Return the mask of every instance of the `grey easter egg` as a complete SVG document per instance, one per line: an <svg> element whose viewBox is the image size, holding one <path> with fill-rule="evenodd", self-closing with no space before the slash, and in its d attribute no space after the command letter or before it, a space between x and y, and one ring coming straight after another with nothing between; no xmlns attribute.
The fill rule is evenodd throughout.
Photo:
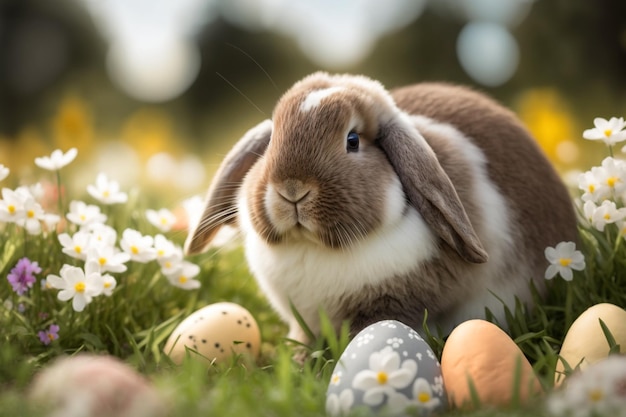
<svg viewBox="0 0 626 417"><path fill-rule="evenodd" d="M440 365L433 351L415 330L398 321L392 320L385 320L370 325L357 334L342 354L332 374L326 396L326 409L329 416L340 416L357 407L367 407L376 412L385 409L386 415L403 416L430 416L447 410L448 406Z"/></svg>

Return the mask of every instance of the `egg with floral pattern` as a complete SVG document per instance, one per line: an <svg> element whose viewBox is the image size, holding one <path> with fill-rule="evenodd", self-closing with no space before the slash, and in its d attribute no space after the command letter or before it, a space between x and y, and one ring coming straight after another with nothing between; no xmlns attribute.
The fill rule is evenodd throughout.
<svg viewBox="0 0 626 417"><path fill-rule="evenodd" d="M440 365L433 351L415 330L398 321L392 320L385 320L370 325L357 334L342 354L331 376L326 397L326 409L329 416L345 415L352 409L364 407L376 412L383 410L388 415L399 416L412 415L427 416L444 411L448 406Z"/></svg>

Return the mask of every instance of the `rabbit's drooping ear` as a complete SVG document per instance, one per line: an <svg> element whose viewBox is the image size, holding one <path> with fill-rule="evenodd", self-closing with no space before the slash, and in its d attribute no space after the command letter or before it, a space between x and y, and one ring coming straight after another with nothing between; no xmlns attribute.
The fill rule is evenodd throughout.
<svg viewBox="0 0 626 417"><path fill-rule="evenodd" d="M440 165L434 152L410 121L408 115L401 113L381 128L378 144L383 149L400 180L410 203L415 207L432 230L464 259L472 263L482 263L487 261L488 256L474 230L462 204L448 176Z"/></svg>
<svg viewBox="0 0 626 417"><path fill-rule="evenodd" d="M202 252L218 231L222 224L233 222L236 215L236 196L245 175L254 164L264 153L270 140L273 123L268 119L249 130L228 153L214 177L208 192L203 213L199 221L189 235L185 243L185 254L192 254Z"/></svg>

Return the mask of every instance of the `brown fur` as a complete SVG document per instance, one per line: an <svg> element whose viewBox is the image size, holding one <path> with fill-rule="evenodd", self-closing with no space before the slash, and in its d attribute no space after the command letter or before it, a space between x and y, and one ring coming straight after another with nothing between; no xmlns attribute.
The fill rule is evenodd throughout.
<svg viewBox="0 0 626 417"><path fill-rule="evenodd" d="M421 114L436 120L451 124L473 141L485 154L489 163L487 167L490 178L510 203L510 208L514 215L513 222L520 225L519 230L521 235L514 237L526 263L536 265L535 276L543 276L543 250L536 249L552 246L561 241L575 241L577 237L575 216L570 196L558 175L537 144L513 113L482 94L463 87L434 83L426 83L392 90L392 95L399 108L412 114ZM445 171L451 171L452 167L447 167Z"/></svg>
<svg viewBox="0 0 626 417"><path fill-rule="evenodd" d="M330 293L321 303L337 327L345 319L351 319L354 332L371 323L386 318L398 319L419 330L426 309L435 323L466 319L463 305L469 299L487 293L491 285L510 288L510 294L498 294L510 301L515 296L530 302L528 281L534 279L539 290L543 288L544 248L565 240L576 240L575 216L570 199L558 176L529 134L512 113L485 96L465 88L442 84L419 84L394 90L390 98L378 84L349 76L330 76L320 73L305 78L286 93L277 104L272 124L267 121L250 130L227 157L209 191L207 206L201 223L189 237L185 248L188 253L202 251L220 225L236 214L235 198L239 190L234 184L243 183L251 222L256 232L273 246L310 239L335 250L349 250L353 242L376 233L383 221L386 193L395 177L399 178L409 204L416 208L438 239L436 257L415 265L411 272L392 277L374 286L365 283L360 290L343 294ZM481 217L481 202L476 195L477 179L472 172L470 161L449 138L435 131L422 131L426 143L416 131L407 115L420 115L453 126L485 154L488 177L505 199L514 249L506 249L505 259L487 259L498 243L485 240L486 230L492 219ZM311 92L337 85L347 87L322 101L311 111L303 112L299 106ZM359 132L361 145L358 155L347 153L344 139L350 128ZM488 271L493 276L493 265L499 265L498 275L486 283L482 277ZM276 305L287 320L286 306ZM297 201L297 220L292 218Z"/></svg>

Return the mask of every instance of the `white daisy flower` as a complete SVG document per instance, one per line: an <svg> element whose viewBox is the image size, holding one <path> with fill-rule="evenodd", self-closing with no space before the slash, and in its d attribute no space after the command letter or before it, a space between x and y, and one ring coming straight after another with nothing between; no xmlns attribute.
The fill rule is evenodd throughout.
<svg viewBox="0 0 626 417"><path fill-rule="evenodd" d="M86 260L88 251L90 247L90 242L91 236L86 232L80 231L71 236L67 233L63 233L58 236L58 239L62 246L62 252L76 259L82 260Z"/></svg>
<svg viewBox="0 0 626 417"><path fill-rule="evenodd" d="M10 172L9 168L5 166L2 164L0 164L0 181L1 181L7 178Z"/></svg>
<svg viewBox="0 0 626 417"><path fill-rule="evenodd" d="M575 242L561 242L555 246L557 247L547 247L545 250L545 255L550 264L546 270L545 275L545 279L551 279L555 277L557 273L565 280L570 281L573 277L572 269L579 271L585 269L585 263L583 254L575 248Z"/></svg>
<svg viewBox="0 0 626 417"><path fill-rule="evenodd" d="M411 359L406 360L402 362L398 353L393 350L391 346L387 346L380 351L371 354L369 360L369 369L360 371L355 377L352 384L353 388L365 391L363 398L364 403L371 406L376 406L382 403L385 397L395 393L395 389L401 389L407 387L413 380L417 372L417 363Z"/></svg>
<svg viewBox="0 0 626 417"><path fill-rule="evenodd" d="M131 260L142 263L146 263L157 258L157 253L153 246L154 240L152 236L144 236L138 231L131 229L126 229L123 233L120 245L124 252L130 255Z"/></svg>
<svg viewBox="0 0 626 417"><path fill-rule="evenodd" d="M114 204L124 203L127 201L128 197L126 193L120 191L120 187L118 181L109 180L105 173L101 173L97 176L95 185L88 185L87 190L90 195L101 203L109 205Z"/></svg>
<svg viewBox="0 0 626 417"><path fill-rule="evenodd" d="M7 222L17 223L26 217L26 212L24 208L24 197L22 194L7 188L2 188L2 198L0 201L0 221Z"/></svg>
<svg viewBox="0 0 626 417"><path fill-rule="evenodd" d="M116 282L115 278L108 274L102 276L102 283L103 287L102 290L102 294L108 297L112 295L113 291L116 287L117 282Z"/></svg>
<svg viewBox="0 0 626 417"><path fill-rule="evenodd" d="M626 361L625 357L618 355L613 355L570 376L559 390L553 391L547 399L548 412L555 416L607 416L626 417L626 411Z"/></svg>
<svg viewBox="0 0 626 417"><path fill-rule="evenodd" d="M37 235L41 233L41 221L43 218L44 212L40 204L36 202L34 198L29 194L24 200L24 205L23 205L25 214L24 218L18 221L17 224L25 228L28 233L32 235Z"/></svg>
<svg viewBox="0 0 626 417"><path fill-rule="evenodd" d="M594 128L585 130L583 133L583 138L590 140L601 140L610 146L622 141L626 140L626 131L622 131L626 125L623 118L619 118L613 117L608 120L599 117L594 119Z"/></svg>
<svg viewBox="0 0 626 417"><path fill-rule="evenodd" d="M192 263L186 261L182 261L175 270L171 273L164 274L168 279L171 284L177 287L188 290L199 288L202 284L193 277L198 275L200 271L200 267Z"/></svg>
<svg viewBox="0 0 626 417"><path fill-rule="evenodd" d="M176 223L177 219L175 215L168 209L163 208L157 211L150 209L146 210L146 217L151 224L159 229L160 231L165 232L170 231L173 225Z"/></svg>
<svg viewBox="0 0 626 417"><path fill-rule="evenodd" d="M156 251L157 256L157 260L168 259L173 257L182 259L183 254L182 249L171 241L161 234L157 234L154 238L154 247Z"/></svg>
<svg viewBox="0 0 626 417"><path fill-rule="evenodd" d="M70 210L66 217L73 223L82 227L94 223L104 223L108 217L101 212L99 207L94 205L89 205L81 201L71 201L69 206Z"/></svg>
<svg viewBox="0 0 626 417"><path fill-rule="evenodd" d="M608 200L604 200L601 205L597 207L593 212L591 219L591 223L596 229L600 231L604 231L605 226L622 220L626 217L626 208L617 208L615 202Z"/></svg>
<svg viewBox="0 0 626 417"><path fill-rule="evenodd" d="M109 246L114 247L117 240L117 231L113 228L103 223L91 223L86 226L86 230L92 235L91 244L101 246Z"/></svg>
<svg viewBox="0 0 626 417"><path fill-rule="evenodd" d="M101 274L107 272L118 273L125 272L127 269L125 263L130 260L130 255L126 253L117 251L113 246L99 245L91 245L88 250L86 260L88 261L96 261L99 266Z"/></svg>
<svg viewBox="0 0 626 417"><path fill-rule="evenodd" d="M593 201L597 203L610 198L620 195L626 191L626 162L609 157L607 157L602 162L601 166L593 167L590 171L580 174L578 180L578 186L583 192L581 199L584 201Z"/></svg>
<svg viewBox="0 0 626 417"><path fill-rule="evenodd" d="M85 270L74 266L64 265L60 272L60 277L52 274L47 276L47 283L52 287L61 290L57 296L59 300L64 301L72 300L72 306L75 311L80 312L84 310L85 306L91 302L94 297L99 295L103 290L103 279L99 271L99 265L95 262L88 262L85 266Z"/></svg>
<svg viewBox="0 0 626 417"><path fill-rule="evenodd" d="M49 157L47 156L35 158L35 164L41 168L52 171L56 171L59 170L70 163L74 160L77 154L77 148L71 148L65 153L58 149L52 152L52 153Z"/></svg>

